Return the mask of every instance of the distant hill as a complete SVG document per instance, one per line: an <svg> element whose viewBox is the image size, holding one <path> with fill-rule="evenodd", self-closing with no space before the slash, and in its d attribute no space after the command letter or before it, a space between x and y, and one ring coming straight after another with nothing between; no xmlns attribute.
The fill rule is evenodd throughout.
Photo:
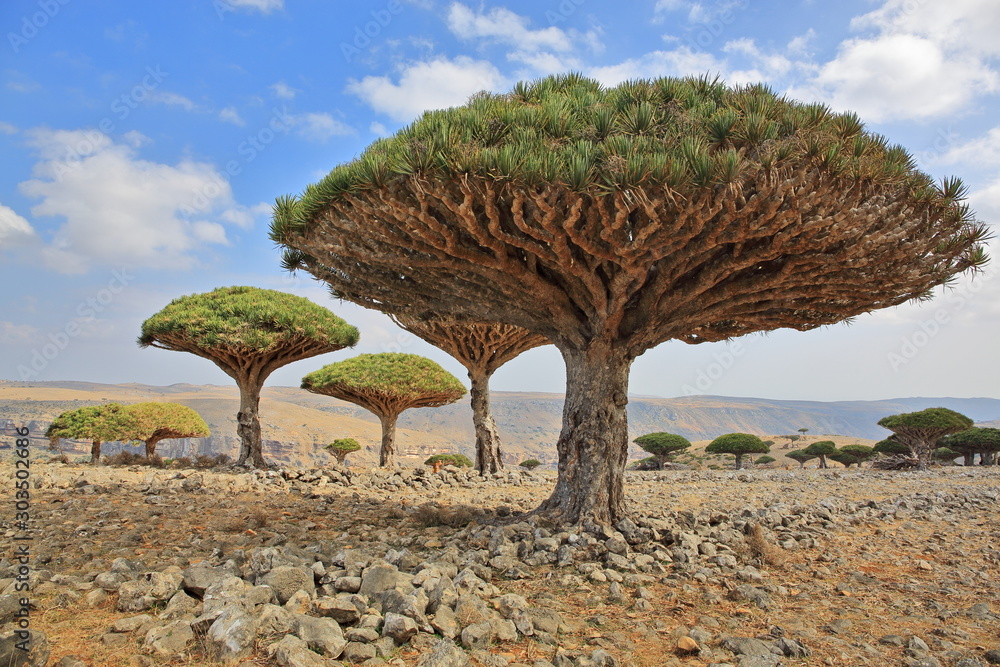
<svg viewBox="0 0 1000 667"><path fill-rule="evenodd" d="M708 396L673 398L631 397L628 408L631 437L658 430L678 433L695 442L738 431L764 435L796 434L800 428L809 429L808 435L838 435L877 440L888 434L876 424L884 416L931 407L949 407L981 423L1000 420L1000 400L988 398L903 398L878 401L818 402ZM212 430L211 438L163 442L159 447L164 456L172 457L202 453L236 455L238 444L235 420L239 398L236 386L205 386L182 384L161 387L136 384L111 385L82 382L44 382L32 383L0 381L0 424L7 418L17 425L30 424L33 436L40 438L51 420L63 410L109 401L134 402L149 400L176 401L201 412ZM292 465L325 464L331 459L320 447L338 437L355 437L364 447L348 460L371 465L376 461L381 426L375 416L354 405L292 387L266 387L261 397L261 415L266 457ZM563 395L546 393L494 392L492 404L511 463L531 457L550 464L556 461L555 443L561 426ZM474 431L467 399L446 407L405 411L399 423L398 442L400 451L416 464L433 452L473 453ZM73 451L90 451L82 445ZM633 458L641 452L633 446Z"/></svg>

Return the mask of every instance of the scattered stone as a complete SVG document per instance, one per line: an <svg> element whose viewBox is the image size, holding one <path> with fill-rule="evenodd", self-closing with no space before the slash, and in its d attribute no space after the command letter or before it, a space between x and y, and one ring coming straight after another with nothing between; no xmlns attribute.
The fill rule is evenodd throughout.
<svg viewBox="0 0 1000 667"><path fill-rule="evenodd" d="M325 659L310 650L303 640L293 635L287 635L280 641L270 646L267 651L281 667L325 667L329 664Z"/></svg>
<svg viewBox="0 0 1000 667"><path fill-rule="evenodd" d="M243 657L252 650L256 638L259 621L248 613L243 606L233 604L223 609L209 628L206 637L209 647L221 661L235 661Z"/></svg>
<svg viewBox="0 0 1000 667"><path fill-rule="evenodd" d="M144 645L156 655L163 658L173 658L184 653L189 643L194 641L195 635L189 622L178 620L163 626L157 626L150 629L145 636Z"/></svg>
<svg viewBox="0 0 1000 667"><path fill-rule="evenodd" d="M471 667L472 664L465 652L463 651L449 639L445 638L438 641L434 646L431 652L424 655L417 664L417 667ZM535 667L541 667L537 662Z"/></svg>
<svg viewBox="0 0 1000 667"><path fill-rule="evenodd" d="M46 634L37 630L21 630L10 629L0 632L0 665L14 667L43 667L47 664L50 653L50 646ZM19 634L23 632L29 633L27 637ZM26 646L27 651L23 650Z"/></svg>
<svg viewBox="0 0 1000 667"><path fill-rule="evenodd" d="M329 658L336 658L340 656L347 642L339 625L331 619L314 617L301 614L293 614L295 630L296 635L308 645L309 649Z"/></svg>
<svg viewBox="0 0 1000 667"><path fill-rule="evenodd" d="M348 642L345 647L340 657L341 659L351 663L358 664L377 657L377 653L376 649L373 645L369 644L354 642Z"/></svg>
<svg viewBox="0 0 1000 667"><path fill-rule="evenodd" d="M687 653L696 652L700 650L700 647L694 639L686 635L679 638L676 643L677 650Z"/></svg>
<svg viewBox="0 0 1000 667"><path fill-rule="evenodd" d="M311 597L315 592L314 574L310 569L303 567L279 566L270 570L263 578L262 583L271 587L279 603L283 605L289 601L296 592L303 591Z"/></svg>
<svg viewBox="0 0 1000 667"><path fill-rule="evenodd" d="M383 634L391 637L395 640L397 644L404 644L419 631L416 623L412 618L395 613L390 612L384 616Z"/></svg>

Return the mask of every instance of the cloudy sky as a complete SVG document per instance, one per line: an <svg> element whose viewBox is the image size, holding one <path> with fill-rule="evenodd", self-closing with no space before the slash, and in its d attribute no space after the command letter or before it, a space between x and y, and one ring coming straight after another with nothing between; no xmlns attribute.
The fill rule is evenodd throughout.
<svg viewBox="0 0 1000 667"><path fill-rule="evenodd" d="M267 233L271 203L281 194L295 193L428 109L459 105L478 90L506 91L516 81L575 69L611 85L630 78L715 72L731 83L762 81L792 97L857 111L871 128L908 147L933 176L960 175L970 187L972 204L984 222L1000 222L1000 4L994 0L643 0L610 3L597 0L460 1L183 0L142 4L118 0L7 0L0 5L0 91L0 281L0 379L229 384L229 379L208 361L186 354L138 348L135 341L141 322L177 296L239 283L309 296L361 328L358 348L290 365L272 375L271 384L296 385L304 373L357 352L404 351L430 355L464 379L463 369L445 355L402 333L379 314L332 301L319 283L283 273ZM663 344L635 362L630 390L633 394L675 396L694 393L814 400L872 399L905 396L1000 396L1000 282L996 266L929 303L903 306L809 333L784 331L712 345ZM551 347L526 353L496 374L494 389L560 392L565 382L561 358Z"/></svg>

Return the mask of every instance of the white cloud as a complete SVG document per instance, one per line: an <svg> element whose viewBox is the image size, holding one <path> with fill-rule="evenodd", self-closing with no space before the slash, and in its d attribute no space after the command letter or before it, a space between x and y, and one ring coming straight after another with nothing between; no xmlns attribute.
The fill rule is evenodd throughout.
<svg viewBox="0 0 1000 667"><path fill-rule="evenodd" d="M1000 42L996 39L1000 30L1000 4L992 0L950 0L946 3L926 0L887 0L881 8L852 20L852 27L857 29L874 28L885 34L912 34L928 38L944 48L984 56L1000 56Z"/></svg>
<svg viewBox="0 0 1000 667"><path fill-rule="evenodd" d="M377 122L372 122L369 128L372 133L381 136L388 136L388 131L385 125L381 123Z"/></svg>
<svg viewBox="0 0 1000 667"><path fill-rule="evenodd" d="M1000 80L993 61L1000 53L1000 43L994 36L1000 32L1000 4L992 0L954 0L946 3L908 0L885 0L881 7L852 21L853 29L871 33L842 42L835 58L822 66L811 83L789 91L793 96L820 99L839 109L852 109L868 120L919 119L940 117L960 110L980 95L1000 90Z"/></svg>
<svg viewBox="0 0 1000 667"><path fill-rule="evenodd" d="M8 321L0 321L0 343L5 344L22 344L34 342L38 337L39 332L37 328L29 325L18 325Z"/></svg>
<svg viewBox="0 0 1000 667"><path fill-rule="evenodd" d="M463 4L455 2L451 5L448 17L448 27L457 36L465 40L492 39L505 44L509 44L521 50L532 51L547 49L562 52L570 51L573 47L570 39L564 31L556 27L550 27L538 30L529 30L527 19L504 8L494 8L486 14L474 12Z"/></svg>
<svg viewBox="0 0 1000 667"><path fill-rule="evenodd" d="M218 217L225 222L235 225L245 230L253 227L256 219L263 216L270 216L273 210L271 205L267 203L262 202L251 207L241 206L236 206L225 210L220 213Z"/></svg>
<svg viewBox="0 0 1000 667"><path fill-rule="evenodd" d="M505 79L496 67L487 61L475 60L465 56L459 56L452 60L442 57L426 62L411 63L402 68L397 83L385 76L369 76L359 81L352 79L346 89L359 97L375 110L399 121L411 121L426 110L445 108L463 104L471 95L481 90L498 90L506 85Z"/></svg>
<svg viewBox="0 0 1000 667"><path fill-rule="evenodd" d="M532 71L523 75L558 73L581 68L580 62L569 55L582 45L596 52L603 50L598 33L593 30L584 33L574 30L565 31L553 26L533 30L529 28L529 19L504 8L494 8L486 13L474 11L462 3L455 2L449 7L448 26L452 33L466 41L499 43L513 48L507 55L509 60L528 65Z"/></svg>
<svg viewBox="0 0 1000 667"><path fill-rule="evenodd" d="M0 121L0 134L12 135L17 133L17 127L12 124L6 122Z"/></svg>
<svg viewBox="0 0 1000 667"><path fill-rule="evenodd" d="M193 235L197 240L208 243L228 245L225 228L221 224L208 221L196 221L191 226Z"/></svg>
<svg viewBox="0 0 1000 667"><path fill-rule="evenodd" d="M989 165L1000 165L1000 127L994 127L985 136L974 139L964 144L952 147L936 161L948 164L965 163L972 167L977 167Z"/></svg>
<svg viewBox="0 0 1000 667"><path fill-rule="evenodd" d="M37 240L36 234L30 223L12 209L0 203L0 250L29 244Z"/></svg>
<svg viewBox="0 0 1000 667"><path fill-rule="evenodd" d="M797 55L807 55L811 44L815 39L817 35L816 31L810 28L807 32L792 39L787 45L787 49L790 54Z"/></svg>
<svg viewBox="0 0 1000 667"><path fill-rule="evenodd" d="M709 53L692 51L688 46L681 46L676 49L665 51L660 50L648 53L636 58L627 60L615 65L593 68L587 74L608 86L616 85L628 79L641 78L656 78L664 76L678 76L697 75L707 73L725 73L726 63L717 59Z"/></svg>
<svg viewBox="0 0 1000 667"><path fill-rule="evenodd" d="M289 86L284 81L279 81L269 87L273 94L280 99L292 99L296 96L297 90Z"/></svg>
<svg viewBox="0 0 1000 667"><path fill-rule="evenodd" d="M969 203L980 219L984 220L993 224L994 228L1000 230L1000 177L997 177L994 181L983 188L972 192L969 197ZM997 263L1000 259L994 252L993 264ZM993 246L1000 246L995 239Z"/></svg>
<svg viewBox="0 0 1000 667"><path fill-rule="evenodd" d="M19 184L24 195L41 201L30 210L35 217L54 217L63 221L42 253L45 264L60 273L83 273L95 265L120 266L124 263L153 268L188 268L195 264L198 251L204 243L222 243L226 240L217 228L204 225L217 213L240 207L234 202L228 181L211 165L187 160L171 165L141 159L137 154L138 136L129 144L117 143L99 132L35 129L28 134L41 159L34 167L34 178Z"/></svg>
<svg viewBox="0 0 1000 667"><path fill-rule="evenodd" d="M180 107L186 111L194 111L196 108L196 104L185 96L173 92L157 91L152 91L148 93L148 101L155 104L161 104L169 106L176 106Z"/></svg>
<svg viewBox="0 0 1000 667"><path fill-rule="evenodd" d="M357 134L353 128L338 120L328 113L311 112L292 116L299 135L313 141L324 142L334 136L347 136Z"/></svg>
<svg viewBox="0 0 1000 667"><path fill-rule="evenodd" d="M931 118L954 112L966 104L978 93L997 90L1000 79L987 66L974 58L945 53L939 44L922 36L898 34L871 39L853 39L843 43L835 59L823 65L811 86L793 91L793 96L822 98L839 110L848 109L856 111L866 120L881 121L899 118Z"/></svg>
<svg viewBox="0 0 1000 667"><path fill-rule="evenodd" d="M259 11L265 14L277 9L283 9L284 5L284 0L220 0L225 4L233 8Z"/></svg>
<svg viewBox="0 0 1000 667"><path fill-rule="evenodd" d="M657 0L654 10L656 12L675 11L687 8L689 4L688 0Z"/></svg>
<svg viewBox="0 0 1000 667"><path fill-rule="evenodd" d="M222 109L219 113L219 119L224 122L239 126L244 126L245 122L240 115L236 108L230 106Z"/></svg>
<svg viewBox="0 0 1000 667"><path fill-rule="evenodd" d="M663 21L663 14L670 12L687 11L687 21L694 24L708 24L720 20L727 24L732 22L731 16L734 11L747 8L748 0L713 0L708 3L692 0L658 0L654 8L654 22L659 23Z"/></svg>

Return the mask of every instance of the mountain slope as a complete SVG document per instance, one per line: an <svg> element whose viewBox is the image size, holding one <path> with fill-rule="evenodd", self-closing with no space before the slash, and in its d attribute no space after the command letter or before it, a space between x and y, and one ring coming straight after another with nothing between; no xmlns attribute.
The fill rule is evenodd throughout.
<svg viewBox="0 0 1000 667"><path fill-rule="evenodd" d="M932 407L950 407L980 422L1000 419L1000 400L988 398L905 398L876 401L819 402L707 396L673 398L631 397L628 409L631 437L658 430L681 434L693 441L711 439L725 433L740 431L762 435L793 434L805 427L810 435L841 435L877 440L889 433L876 425L882 416ZM135 384L109 385L81 382L51 382L29 383L0 381L0 418L19 424L32 424L32 435L40 439L49 422L63 410L109 401L132 402L147 400L177 401L196 410L207 420L213 435L203 440L165 441L158 450L168 457L205 453L224 453L234 456L238 445L235 420L239 396L235 386L202 386L183 384L160 387ZM330 460L321 445L340 437L355 437L364 448L348 460L369 465L376 461L381 426L374 415L354 405L292 387L266 387L262 395L260 410L266 457L290 464L323 464ZM530 457L553 464L556 459L555 445L561 425L563 398L555 393L495 392L491 403L511 463ZM464 400L450 406L406 411L399 421L398 446L411 463L422 461L428 454L445 451L472 454L474 435L469 404Z"/></svg>

